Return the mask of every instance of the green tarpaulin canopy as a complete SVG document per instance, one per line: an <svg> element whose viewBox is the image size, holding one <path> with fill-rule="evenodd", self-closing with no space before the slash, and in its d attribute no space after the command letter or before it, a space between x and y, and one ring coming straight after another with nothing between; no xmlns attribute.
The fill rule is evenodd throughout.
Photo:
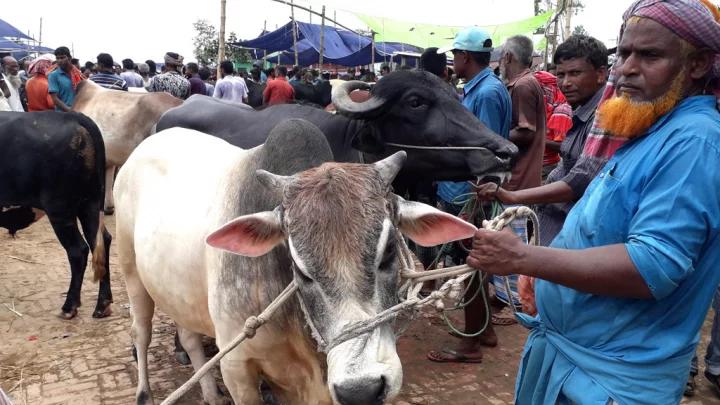
<svg viewBox="0 0 720 405"><path fill-rule="evenodd" d="M398 42L410 44L424 48L431 47L442 47L450 44L456 33L465 27L459 26L443 26L428 24L420 24L354 13L363 22L376 33L375 42ZM517 21L503 24L481 26L490 34L495 45L500 45L509 37L515 35L524 35L531 36L538 28L544 27L554 13L551 11L540 15Z"/></svg>

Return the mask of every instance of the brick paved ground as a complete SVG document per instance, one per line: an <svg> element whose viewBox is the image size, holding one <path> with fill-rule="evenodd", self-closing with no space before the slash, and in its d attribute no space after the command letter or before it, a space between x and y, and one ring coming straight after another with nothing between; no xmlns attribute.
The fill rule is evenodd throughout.
<svg viewBox="0 0 720 405"><path fill-rule="evenodd" d="M133 404L137 372L131 355L129 330L130 320L125 291L114 249L111 258L112 279L115 300L112 317L101 320L91 319L98 287L87 278L82 296L84 305L76 319L65 322L56 317L68 284L69 272L66 257L45 219L11 239L5 232L0 232L0 387L12 396L16 404ZM454 338L445 333L440 321L434 318L423 316L414 323L399 341L398 348L404 367L404 387L395 404L495 404L511 404L515 372L525 331L517 325L498 328L501 344L497 349L486 350L484 363L471 365L437 364L425 360L426 351L452 343ZM174 360L171 320L157 313L150 353L151 384L156 400L165 397L192 375L191 367L178 365ZM720 404L707 384L698 377L699 393L689 404ZM188 404L202 403L198 387L181 403ZM4 307L14 304L22 319ZM705 323L703 340L706 345L709 322ZM114 231L114 218L108 220L109 230Z"/></svg>

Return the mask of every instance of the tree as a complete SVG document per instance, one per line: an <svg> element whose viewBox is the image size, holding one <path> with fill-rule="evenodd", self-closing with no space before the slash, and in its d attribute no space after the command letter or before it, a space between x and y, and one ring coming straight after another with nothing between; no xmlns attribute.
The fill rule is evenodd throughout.
<svg viewBox="0 0 720 405"><path fill-rule="evenodd" d="M572 34L575 35L583 35L588 36L589 34L583 25L578 25L574 27Z"/></svg>
<svg viewBox="0 0 720 405"><path fill-rule="evenodd" d="M214 26L206 20L199 20L192 24L196 33L193 41L194 51L194 55L198 62L203 65L208 65L216 60L218 52L218 34Z"/></svg>
<svg viewBox="0 0 720 405"><path fill-rule="evenodd" d="M192 24L195 31L195 36L193 39L194 55L200 65L209 65L217 63L219 46L218 33L215 27L206 20L199 20ZM225 58L235 63L246 63L250 61L250 55L247 50L234 47L228 44L239 41L235 32L231 32L225 42Z"/></svg>

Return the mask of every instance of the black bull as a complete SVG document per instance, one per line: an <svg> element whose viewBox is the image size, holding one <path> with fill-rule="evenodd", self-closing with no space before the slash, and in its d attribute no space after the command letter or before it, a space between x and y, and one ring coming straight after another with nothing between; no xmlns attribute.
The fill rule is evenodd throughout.
<svg viewBox="0 0 720 405"><path fill-rule="evenodd" d="M109 315L112 298L108 268L111 237L103 223L103 214L105 173L105 148L99 129L89 117L76 113L44 112L25 113L3 112L0 116L0 202L1 207L22 206L0 211L0 226L7 228L12 232L29 226L36 219L29 207L45 211L58 239L67 253L71 269L71 280L61 316L69 319L76 315L80 303L80 293L89 251L92 248L95 279L101 279L97 304L93 316L102 317ZM78 219L83 230L84 240L77 226Z"/></svg>
<svg viewBox="0 0 720 405"><path fill-rule="evenodd" d="M400 183L415 183L419 180L466 180L491 173L506 172L510 170L511 159L517 154L517 147L491 131L459 103L453 91L434 75L420 71L400 71L383 78L372 88L370 100L360 103L353 102L348 95L353 89L366 88L367 84L360 82L348 82L333 90L333 101L339 113L335 115L315 108L299 105L277 105L258 111L218 103L206 97L193 96L182 105L167 111L161 118L157 126L158 131L176 126L193 129L219 137L236 146L247 149L264 143L271 129L280 122L290 118L302 118L316 125L328 139L336 162L376 161L402 149L407 151L408 159L397 179ZM422 149L396 145L408 145L420 147L465 147L465 149Z"/></svg>

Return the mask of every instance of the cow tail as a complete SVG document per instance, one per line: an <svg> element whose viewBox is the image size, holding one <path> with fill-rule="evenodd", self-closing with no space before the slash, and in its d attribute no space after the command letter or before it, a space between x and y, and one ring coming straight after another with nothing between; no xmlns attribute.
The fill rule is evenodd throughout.
<svg viewBox="0 0 720 405"><path fill-rule="evenodd" d="M97 125L88 117L83 114L78 113L79 122L88 132L93 143L93 148L95 152L95 174L93 178L93 189L96 193L89 196L92 200L98 201L99 210L98 215L99 217L96 235L95 244L92 248L93 281L96 282L103 278L108 270L108 263L106 263L106 247L103 235L105 228L104 217L105 177L106 159L105 148L101 133Z"/></svg>

